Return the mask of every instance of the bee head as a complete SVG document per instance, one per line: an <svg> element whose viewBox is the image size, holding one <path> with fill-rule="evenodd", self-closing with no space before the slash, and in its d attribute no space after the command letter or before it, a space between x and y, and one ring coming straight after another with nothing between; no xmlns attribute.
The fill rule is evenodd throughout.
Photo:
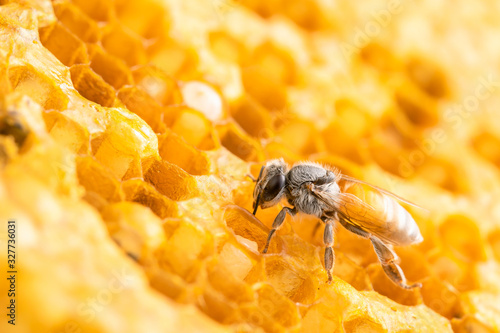
<svg viewBox="0 0 500 333"><path fill-rule="evenodd" d="M286 182L286 175L288 167L283 159L270 160L266 165L262 167L256 183L253 195L254 199L253 206L254 210L253 214L255 215L259 206L264 209L276 205L281 199L284 193Z"/></svg>

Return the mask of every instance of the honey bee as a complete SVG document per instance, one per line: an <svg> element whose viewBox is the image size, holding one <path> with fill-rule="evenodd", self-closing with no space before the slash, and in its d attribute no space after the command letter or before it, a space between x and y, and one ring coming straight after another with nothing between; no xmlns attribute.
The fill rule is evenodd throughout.
<svg viewBox="0 0 500 333"><path fill-rule="evenodd" d="M398 264L399 259L392 246L405 246L420 243L423 239L417 224L407 210L400 205L398 201L413 205L409 202L388 191L342 174L338 170L310 162L297 163L291 168L281 159L276 159L268 162L261 170L256 182L253 194L253 214L255 215L259 206L263 209L277 205L284 197L293 208L284 207L275 218L262 253L267 253L268 247L273 235L283 223L287 214L293 216L300 212L318 217L325 224L324 235L325 252L324 257L325 267L328 277L327 283L331 283L335 256L333 251L334 239L334 224L336 220L350 232L370 240L386 275L396 284L405 289L421 287L420 283L408 285L404 273Z"/></svg>

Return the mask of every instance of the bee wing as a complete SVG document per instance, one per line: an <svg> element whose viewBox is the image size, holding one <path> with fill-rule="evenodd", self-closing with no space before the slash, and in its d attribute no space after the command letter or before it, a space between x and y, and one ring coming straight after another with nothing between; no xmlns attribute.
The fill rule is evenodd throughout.
<svg viewBox="0 0 500 333"><path fill-rule="evenodd" d="M313 187L312 192L316 197L324 202L328 206L329 210L326 214L336 219L335 212L339 218L366 231L381 233L383 231L384 221L380 219L378 212L372 205L362 200L354 194L345 192L336 194L322 190L317 187Z"/></svg>
<svg viewBox="0 0 500 333"><path fill-rule="evenodd" d="M341 175L341 179L343 182L344 188L346 189L352 186L359 185L363 185L384 194L389 196L399 201L417 208L427 211L426 209L418 205L399 196L389 191L374 185L358 179L349 176L343 175Z"/></svg>
<svg viewBox="0 0 500 333"><path fill-rule="evenodd" d="M392 193L378 188L364 182L351 182L351 180L347 180L348 184L341 184L342 192L335 194L317 189L313 187L313 193L330 207L332 212L335 212L342 221L355 226L374 235L388 243L398 245L407 245L419 242L422 238L419 229L412 217L395 199ZM355 184L360 186L351 186Z"/></svg>

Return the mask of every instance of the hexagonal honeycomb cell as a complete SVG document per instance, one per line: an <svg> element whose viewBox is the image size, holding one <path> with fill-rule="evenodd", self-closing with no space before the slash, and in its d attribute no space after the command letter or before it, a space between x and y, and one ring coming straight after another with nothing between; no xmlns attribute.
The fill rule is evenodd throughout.
<svg viewBox="0 0 500 333"><path fill-rule="evenodd" d="M500 332L500 141L498 68L500 23L496 1L443 1L393 2L225 0L160 1L156 0L0 0L0 235L2 272L16 275L15 297L6 291L13 287L5 277L0 280L1 332L324 332ZM253 213L254 179L268 160L282 157L289 165L310 160L393 192L421 207L401 203L412 214L425 240L417 245L392 247L409 282L422 284L421 288L402 289L388 278L370 242L336 224L334 242L335 262L332 283L327 283L324 259L323 224L315 217L302 214L286 219L262 254L275 218L287 202ZM9 267L7 223L10 219L17 222L15 266ZM15 303L15 317L5 309Z"/></svg>

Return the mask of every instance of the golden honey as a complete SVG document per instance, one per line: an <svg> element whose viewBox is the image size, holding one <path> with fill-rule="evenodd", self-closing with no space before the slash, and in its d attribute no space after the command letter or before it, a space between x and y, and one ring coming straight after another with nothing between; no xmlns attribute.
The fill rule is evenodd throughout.
<svg viewBox="0 0 500 333"><path fill-rule="evenodd" d="M493 38L500 33L494 0L473 4L467 1L374 2L365 5L357 2L229 0L198 1L116 0L1 1L0 14L0 219L18 221L18 272L17 319L15 328L2 317L1 332L452 332L498 332L500 307L500 148L498 61L500 50ZM265 256L261 253L279 206L259 211L256 217L251 214L253 183L247 175L256 175L265 160L283 157L289 164L307 159L340 168L343 173L376 184L422 206L425 210L409 207L424 237L423 244L396 249L408 281L423 283L422 289L402 290L387 279L369 242L337 227L335 239L336 262L333 283L328 286L323 264L322 228L314 218L306 216L289 217L276 234ZM0 304L7 304L8 280L1 278ZM7 253L1 250L1 268L7 272Z"/></svg>

